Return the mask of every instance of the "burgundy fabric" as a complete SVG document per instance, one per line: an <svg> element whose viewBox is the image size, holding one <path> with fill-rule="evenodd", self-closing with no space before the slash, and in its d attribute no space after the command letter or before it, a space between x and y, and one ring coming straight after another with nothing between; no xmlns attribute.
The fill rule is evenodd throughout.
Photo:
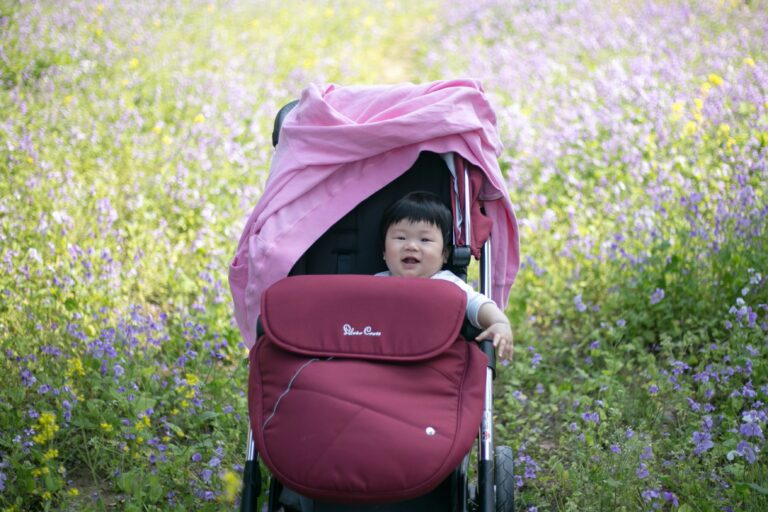
<svg viewBox="0 0 768 512"><path fill-rule="evenodd" d="M397 361L417 361L435 356L453 343L466 314L466 295L450 282L439 280L377 277L356 275L309 275L285 278L268 289L263 296L261 310L262 325L269 338L284 349L294 352L311 355L362 357L369 359ZM393 290L399 291L393 298L388 298ZM408 293L398 293L404 287ZM439 303L439 308L431 306Z"/></svg>
<svg viewBox="0 0 768 512"><path fill-rule="evenodd" d="M459 333L465 305L465 293L451 283L425 279L405 279L365 276L298 276L285 279L265 292L262 302L262 321L266 332L250 352L249 409L255 442L265 464L282 483L310 498L345 503L367 503L406 500L425 494L441 483L471 448L481 420L487 359L475 345L464 340ZM349 324L357 334L344 333L343 324Z"/></svg>

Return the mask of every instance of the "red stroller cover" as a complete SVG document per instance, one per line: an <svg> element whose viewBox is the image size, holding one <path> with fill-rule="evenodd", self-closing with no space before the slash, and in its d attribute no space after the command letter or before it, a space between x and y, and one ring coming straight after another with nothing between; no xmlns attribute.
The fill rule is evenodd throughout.
<svg viewBox="0 0 768 512"><path fill-rule="evenodd" d="M250 352L249 411L255 442L267 467L283 484L313 499L346 503L400 501L426 494L444 480L470 450L481 422L487 359L474 343L467 342L459 335L466 309L466 296L455 284L440 280L354 275L310 275L285 278L267 289L261 301L261 318L265 333Z"/></svg>

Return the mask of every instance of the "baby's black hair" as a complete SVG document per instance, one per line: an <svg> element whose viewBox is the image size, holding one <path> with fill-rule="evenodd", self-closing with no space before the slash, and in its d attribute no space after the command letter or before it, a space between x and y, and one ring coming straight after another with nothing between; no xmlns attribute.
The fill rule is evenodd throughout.
<svg viewBox="0 0 768 512"><path fill-rule="evenodd" d="M436 194L424 191L416 191L408 194L392 204L386 209L383 215L380 228L381 232L381 240L385 239L388 228L392 225L405 219L412 222L426 222L439 228L443 237L444 249L448 249L452 239L452 228L453 224L451 211Z"/></svg>

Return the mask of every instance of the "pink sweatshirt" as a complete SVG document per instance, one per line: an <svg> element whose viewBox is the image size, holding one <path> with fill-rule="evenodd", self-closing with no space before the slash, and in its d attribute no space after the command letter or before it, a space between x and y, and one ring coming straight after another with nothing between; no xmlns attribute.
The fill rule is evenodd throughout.
<svg viewBox="0 0 768 512"><path fill-rule="evenodd" d="M235 308L235 317L247 347L254 345L262 292L273 283L286 276L294 264L319 236L363 200L409 169L422 150L440 153L455 152L484 171L485 179L480 195L487 214L493 221L492 236L493 287L491 297L503 310L519 265L519 244L516 220L497 158L502 148L496 129L496 117L478 82L470 80L450 80L417 85L357 86L348 87L311 85L302 92L299 103L284 120L264 192L247 221L229 271L229 281Z"/></svg>

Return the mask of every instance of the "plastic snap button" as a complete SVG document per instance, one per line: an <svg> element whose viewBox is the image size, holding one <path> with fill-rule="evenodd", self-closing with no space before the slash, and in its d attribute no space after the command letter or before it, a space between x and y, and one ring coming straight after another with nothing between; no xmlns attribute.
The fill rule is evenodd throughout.
<svg viewBox="0 0 768 512"><path fill-rule="evenodd" d="M429 436L434 436L436 433L435 429L432 427L427 427L426 430L426 434Z"/></svg>

